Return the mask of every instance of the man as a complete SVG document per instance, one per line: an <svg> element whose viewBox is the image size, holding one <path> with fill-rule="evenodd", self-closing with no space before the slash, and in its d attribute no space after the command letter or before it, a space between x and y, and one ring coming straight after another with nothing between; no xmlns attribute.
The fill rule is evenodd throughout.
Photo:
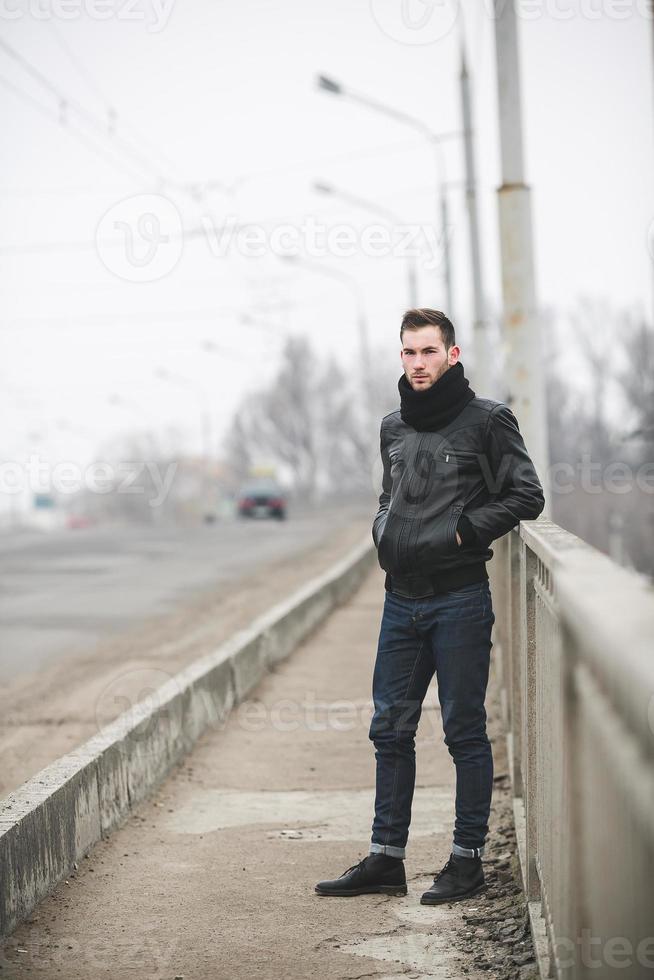
<svg viewBox="0 0 654 980"><path fill-rule="evenodd" d="M422 904L437 904L472 896L485 887L481 860L488 831L493 775L492 749L486 732L485 702L494 618L486 565L493 553L489 545L524 519L535 519L545 506L542 488L512 413L504 403L476 396L465 377L453 326L445 314L431 309L410 309L404 316L400 332L404 373L399 382L401 409L385 417L381 422L382 491L372 531L380 565L386 572L386 593L373 678L374 712L369 731L376 757L376 801L369 855L335 879L317 883L318 895L347 896L368 893L406 894L405 857L415 780L415 736L430 678L436 673L445 741L456 768L455 822L451 855L421 899Z"/></svg>

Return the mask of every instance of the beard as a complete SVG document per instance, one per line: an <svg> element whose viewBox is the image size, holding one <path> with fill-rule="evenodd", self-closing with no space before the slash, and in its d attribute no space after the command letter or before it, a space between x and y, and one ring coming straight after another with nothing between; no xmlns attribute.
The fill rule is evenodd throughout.
<svg viewBox="0 0 654 980"><path fill-rule="evenodd" d="M414 390L426 390L434 385L450 367L450 366L447 362L439 368L435 376L429 380L429 384L425 386L422 385L414 386L414 379L407 373L406 376L409 383Z"/></svg>

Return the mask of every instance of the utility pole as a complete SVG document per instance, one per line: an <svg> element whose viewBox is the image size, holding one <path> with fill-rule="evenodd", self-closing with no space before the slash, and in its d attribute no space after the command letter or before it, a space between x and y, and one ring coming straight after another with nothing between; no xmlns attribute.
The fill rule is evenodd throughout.
<svg viewBox="0 0 654 980"><path fill-rule="evenodd" d="M524 180L519 61L516 18L513 0L495 0L495 29L502 182L498 192L504 314L503 334L506 352L505 380L506 400L516 417L545 492L545 514L549 514L550 506L545 384L536 299L530 190Z"/></svg>
<svg viewBox="0 0 654 980"><path fill-rule="evenodd" d="M650 0L650 16L652 29L650 34L651 44L651 58L652 68L654 71L654 0ZM654 289L654 270L653 268L652 277L652 286ZM654 264L654 253L649 255L651 260ZM650 247L652 247L652 243L654 239L650 238ZM654 306L653 309L653 318L652 322L654 323Z"/></svg>
<svg viewBox="0 0 654 980"><path fill-rule="evenodd" d="M454 309L453 279L450 234L449 206L447 196L447 189L443 181L440 185L440 226L442 231L443 239L444 277L447 308L447 315L452 322L456 322L456 313Z"/></svg>
<svg viewBox="0 0 654 980"><path fill-rule="evenodd" d="M468 222L472 279L473 321L473 343L475 362L473 377L474 387L482 397L491 396L491 381L488 370L489 356L487 337L484 299L478 211L476 189L476 177L470 84L465 55L465 50L462 45L460 81L466 176L465 192L468 215Z"/></svg>

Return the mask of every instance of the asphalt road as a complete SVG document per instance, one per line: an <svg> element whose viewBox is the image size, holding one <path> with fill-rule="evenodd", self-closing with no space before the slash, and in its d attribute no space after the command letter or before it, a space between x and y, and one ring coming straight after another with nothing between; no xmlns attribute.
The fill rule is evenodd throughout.
<svg viewBox="0 0 654 980"><path fill-rule="evenodd" d="M14 532L0 537L0 683L56 662L58 658L125 631L144 620L170 612L210 586L228 584L263 565L286 558L324 540L326 526L344 524L354 518L372 514L374 506L365 502L339 508L291 514L284 523L272 520L226 521L196 528L107 527L49 532Z"/></svg>

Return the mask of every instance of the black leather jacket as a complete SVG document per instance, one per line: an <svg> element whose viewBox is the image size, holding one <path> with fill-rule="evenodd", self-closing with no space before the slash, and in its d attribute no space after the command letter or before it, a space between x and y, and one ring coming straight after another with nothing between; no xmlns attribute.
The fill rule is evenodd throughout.
<svg viewBox="0 0 654 980"><path fill-rule="evenodd" d="M399 409L382 419L380 437L383 468L383 487L372 529L380 566L391 575L444 574L453 569L489 560L493 554L490 544L524 519L536 519L544 507L543 491L519 430L515 416L506 404L475 396L452 422L439 431L417 431L402 420ZM456 539L457 528L462 539L460 546Z"/></svg>

